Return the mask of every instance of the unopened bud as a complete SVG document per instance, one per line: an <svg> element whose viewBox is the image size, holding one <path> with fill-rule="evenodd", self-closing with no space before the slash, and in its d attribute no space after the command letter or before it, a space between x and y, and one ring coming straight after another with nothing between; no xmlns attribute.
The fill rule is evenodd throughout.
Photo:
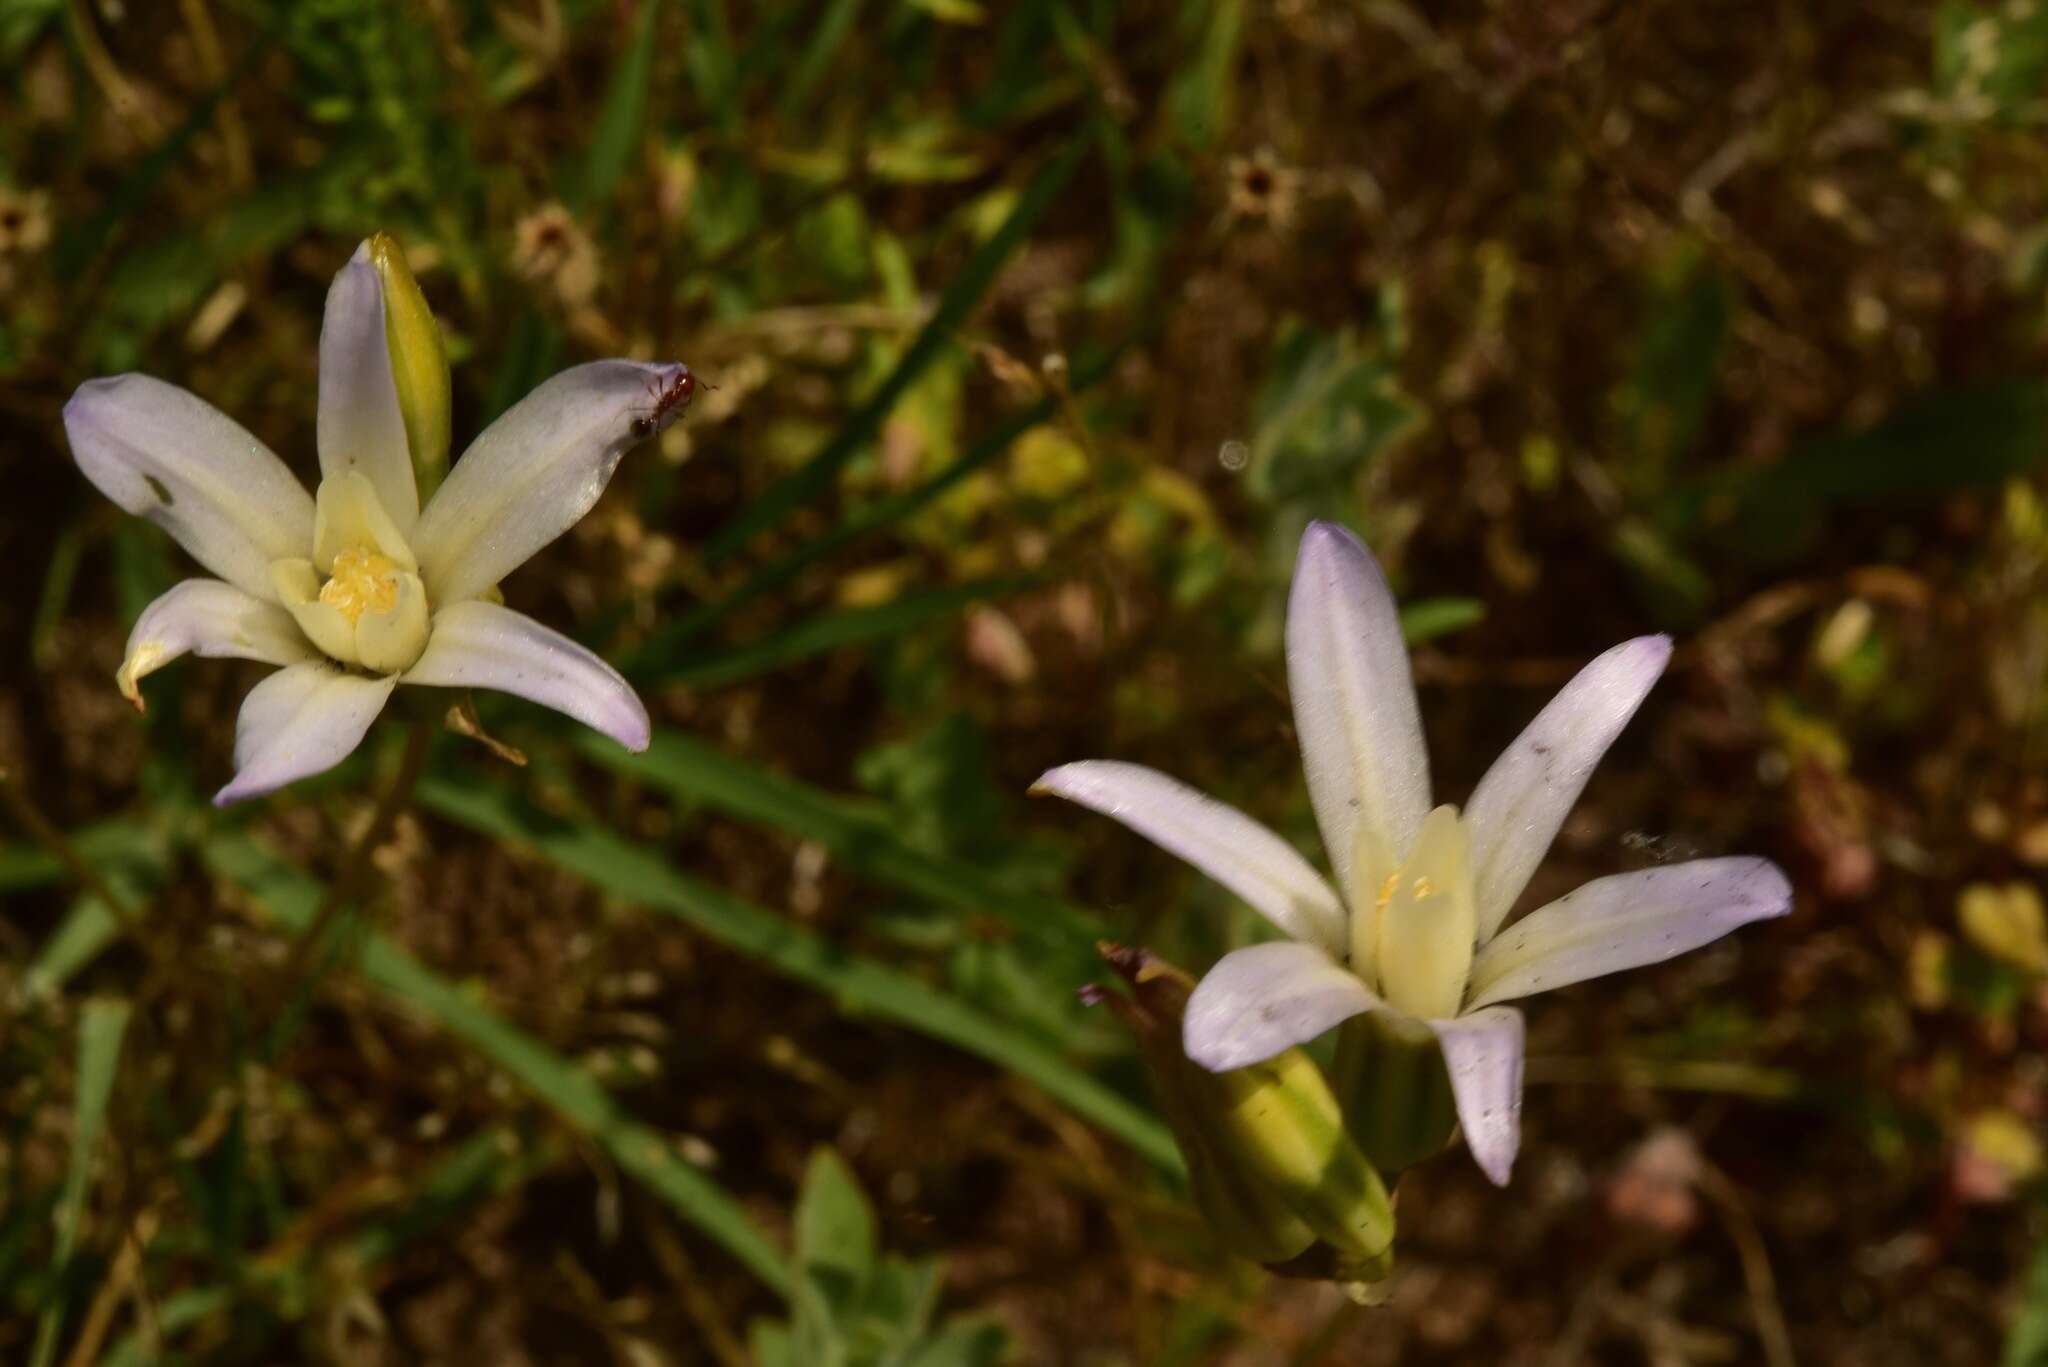
<svg viewBox="0 0 2048 1367"><path fill-rule="evenodd" d="M1185 973L1146 951L1104 944L1101 953L1131 988L1130 996L1104 998L1132 1030L1159 1087L1163 1110L1189 1164L1193 1198L1206 1219L1234 1251L1280 1270L1353 1282L1381 1280L1390 1269L1394 1227L1391 1205L1379 1174L1345 1132L1341 1110L1318 1066L1299 1048L1249 1067L1214 1074L1185 1057L1181 1023L1193 982Z"/></svg>
<svg viewBox="0 0 2048 1367"><path fill-rule="evenodd" d="M448 466L451 430L449 369L442 333L395 239L381 231L365 243L368 258L379 274L384 299L386 338L420 500L423 505L442 480Z"/></svg>

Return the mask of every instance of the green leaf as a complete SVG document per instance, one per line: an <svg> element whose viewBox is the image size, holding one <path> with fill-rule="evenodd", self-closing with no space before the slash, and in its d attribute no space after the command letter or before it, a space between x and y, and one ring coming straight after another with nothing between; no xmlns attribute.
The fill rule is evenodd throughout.
<svg viewBox="0 0 2048 1367"><path fill-rule="evenodd" d="M650 639L638 658L643 668L662 667L656 662L681 659L689 643L740 607L796 578L805 568L863 536L890 527L927 506L979 470L1001 457L1021 435L1056 416L1057 404L1048 397L998 425L940 473L920 485L842 516L829 530L807 538L750 577L737 591L676 618ZM1069 385L1076 396L1105 379L1123 357L1165 320L1161 314L1104 352L1075 366Z"/></svg>
<svg viewBox="0 0 2048 1367"><path fill-rule="evenodd" d="M845 1161L829 1147L815 1149L805 1175L795 1213L795 1246L800 1269L812 1280L839 1318L851 1312L865 1291L874 1270L877 1253L874 1213Z"/></svg>
<svg viewBox="0 0 2048 1367"><path fill-rule="evenodd" d="M949 1043L1030 1080L1080 1115L1121 1139L1165 1173L1179 1173L1181 1163L1169 1131L1155 1118L1029 1036L905 972L843 950L813 932L675 870L655 854L594 826L551 823L491 786L435 780L421 786L421 802L432 811L492 837L528 846L551 862L615 896L685 922L770 968L834 994L842 1003Z"/></svg>
<svg viewBox="0 0 2048 1367"><path fill-rule="evenodd" d="M797 509L823 494L843 467L873 439L895 404L951 341L952 335L982 298L1000 268L1021 245L1077 169L1088 147L1086 139L1075 139L1037 174L999 230L977 248L943 295L934 314L912 341L893 370L810 461L758 498L709 542L703 554L706 563L715 567L765 532L779 525Z"/></svg>
<svg viewBox="0 0 2048 1367"><path fill-rule="evenodd" d="M1832 434L1807 443L1766 469L1731 472L1691 488L1670 505L1675 525L1698 525L1713 511L1716 536L1764 563L1802 550L1837 508L1872 503L1898 503L2031 474L2041 467L2048 444L2048 384L2033 380L2010 380L1938 392L1909 402L1888 419L1869 430Z"/></svg>
<svg viewBox="0 0 2048 1367"><path fill-rule="evenodd" d="M487 1198L513 1190L561 1160L565 1146L550 1140L531 1143L506 1127L491 1127L474 1135L434 1161L402 1200L391 1202L390 1213L355 1235L347 1255L351 1267L362 1274L388 1261L409 1244ZM179 1292L155 1307L153 1328L167 1343L183 1330L234 1307L239 1289L218 1285ZM137 1330L113 1346L101 1361L101 1367L154 1367L158 1360L145 1333ZM328 1274L326 1266L310 1273L304 1264L273 1265L259 1262L249 1269L279 1291L293 1277ZM319 1246L307 1250L306 1264L322 1255Z"/></svg>
<svg viewBox="0 0 2048 1367"><path fill-rule="evenodd" d="M371 932L352 944L356 967L372 985L432 1017L498 1065L569 1122L601 1144L616 1163L778 1292L787 1294L791 1276L786 1260L734 1199L696 1167L679 1157L666 1136L633 1121L589 1073L499 1016L473 996L429 970L381 934ZM215 873L256 896L279 922L296 934L311 925L322 896L321 886L288 865L243 832L222 832L206 842L202 858Z"/></svg>
<svg viewBox="0 0 2048 1367"><path fill-rule="evenodd" d="M690 79L689 85L722 133L738 134L742 125L737 86L738 65L723 0L689 0L685 60Z"/></svg>
<svg viewBox="0 0 2048 1367"><path fill-rule="evenodd" d="M1443 597L1422 600L1402 605L1399 610L1399 618L1404 639L1411 645L1419 644L1463 629L1485 619L1485 604L1479 600L1467 598Z"/></svg>
<svg viewBox="0 0 2048 1367"><path fill-rule="evenodd" d="M1618 406L1629 431L1632 460L1626 471L1638 491L1659 494L1665 475L1695 449L1713 399L1734 302L1733 289L1702 251L1689 243L1666 268L1651 295L1646 323L1638 341L1630 380L1618 397Z"/></svg>
<svg viewBox="0 0 2048 1367"><path fill-rule="evenodd" d="M650 650L627 662L623 671L638 684L677 684L696 689L716 689L761 675L838 648L886 640L911 631L931 621L949 617L972 603L1009 595L1044 582L1036 577L1011 576L977 580L909 594L882 605L820 613L781 631L696 658L652 657Z"/></svg>
<svg viewBox="0 0 2048 1367"><path fill-rule="evenodd" d="M1231 95L1237 84L1236 65L1245 27L1246 7L1244 0L1211 0L1205 5L1188 5L1183 11L1184 17L1206 12L1206 24L1195 37L1197 47L1192 60L1183 65L1165 93L1163 104L1180 137L1197 149L1212 146L1228 131Z"/></svg>
<svg viewBox="0 0 2048 1367"><path fill-rule="evenodd" d="M1392 364L1347 328L1330 334L1295 321L1283 326L1254 406L1254 429L1247 479L1251 493L1265 501L1285 501L1345 487L1359 469L1391 448L1419 425L1420 413L1400 391Z"/></svg>
<svg viewBox="0 0 2048 1367"><path fill-rule="evenodd" d="M1008 1336L1001 1326L991 1323L953 1322L937 1330L906 1355L897 1360L893 1367L994 1367L1006 1357L1009 1345Z"/></svg>
<svg viewBox="0 0 2048 1367"><path fill-rule="evenodd" d="M53 1263L60 1268L68 1263L76 1247L93 1162L118 1068L121 1046L132 1008L126 1001L96 998L85 1005L79 1022L79 1047L72 1150L57 1218ZM52 1361L62 1325L63 1307L61 1301L48 1306L40 1320L32 1360L36 1367L45 1367Z"/></svg>
<svg viewBox="0 0 2048 1367"><path fill-rule="evenodd" d="M579 746L587 758L617 773L645 783L680 801L704 804L740 819L760 823L823 846L847 867L960 912L998 918L1012 925L1021 941L1048 946L1091 945L1102 931L1096 918L1052 898L1016 891L993 881L980 867L918 850L899 838L892 813L856 804L787 776L775 774L681 735L657 731L647 751L634 755L596 735L583 737Z"/></svg>
<svg viewBox="0 0 2048 1367"><path fill-rule="evenodd" d="M121 933L120 919L102 899L90 893L77 897L55 930L47 937L22 980L22 990L29 995L55 994L71 977L100 954ZM101 870L109 886L133 907L143 902L142 889L132 877L116 869Z"/></svg>
<svg viewBox="0 0 2048 1367"><path fill-rule="evenodd" d="M810 40L797 62L796 70L784 87L778 102L778 111L785 121L794 121L807 109L813 92L826 73L853 26L866 0L827 0L824 12L813 27Z"/></svg>
<svg viewBox="0 0 2048 1367"><path fill-rule="evenodd" d="M642 0L631 43L615 68L585 156L579 194L568 197L572 207L596 208L609 200L635 159L639 150L649 104L659 0Z"/></svg>
<svg viewBox="0 0 2048 1367"><path fill-rule="evenodd" d="M213 126L218 105L269 50L276 30L266 29L247 45L223 82L191 105L184 119L145 156L139 157L113 190L101 199L101 210L75 229L60 236L50 252L50 270L61 282L74 283L121 228L150 221L141 209L167 173L181 162L187 149L201 132Z"/></svg>
<svg viewBox="0 0 2048 1367"><path fill-rule="evenodd" d="M2027 1295L2005 1346L2002 1367L2048 1367L2048 1240L2043 1240L2036 1250L2028 1280Z"/></svg>

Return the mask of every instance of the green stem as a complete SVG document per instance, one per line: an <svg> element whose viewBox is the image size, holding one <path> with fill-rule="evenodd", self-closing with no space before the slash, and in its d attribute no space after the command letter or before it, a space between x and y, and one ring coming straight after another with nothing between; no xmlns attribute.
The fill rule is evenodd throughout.
<svg viewBox="0 0 2048 1367"><path fill-rule="evenodd" d="M390 836L400 814L407 808L425 768L433 734L432 723L424 719L411 722L399 770L379 801L368 825L349 847L339 872L305 931L297 938L283 972L286 982L297 978L305 968L309 956L318 948L337 917L360 900L372 865L371 853ZM317 967L314 979L306 984L309 989L317 979Z"/></svg>

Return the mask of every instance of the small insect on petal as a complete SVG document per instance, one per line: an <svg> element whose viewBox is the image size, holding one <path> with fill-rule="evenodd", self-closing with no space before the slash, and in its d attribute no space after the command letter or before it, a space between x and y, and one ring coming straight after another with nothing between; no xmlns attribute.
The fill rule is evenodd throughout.
<svg viewBox="0 0 2048 1367"><path fill-rule="evenodd" d="M643 439L654 435L665 428L688 407L696 392L697 381L686 365L680 365L676 377L664 388L657 389L651 386L649 392L654 401L651 409L638 414L632 420L631 429L635 436Z"/></svg>

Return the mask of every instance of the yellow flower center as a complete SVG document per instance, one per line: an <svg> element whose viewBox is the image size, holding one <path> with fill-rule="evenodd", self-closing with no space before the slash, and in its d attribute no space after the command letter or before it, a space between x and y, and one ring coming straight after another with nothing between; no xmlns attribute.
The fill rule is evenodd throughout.
<svg viewBox="0 0 2048 1367"><path fill-rule="evenodd" d="M398 565L388 557L364 547L352 547L335 553L331 576L319 591L318 600L336 609L353 625L366 612L381 614L390 612L396 604L399 592Z"/></svg>

